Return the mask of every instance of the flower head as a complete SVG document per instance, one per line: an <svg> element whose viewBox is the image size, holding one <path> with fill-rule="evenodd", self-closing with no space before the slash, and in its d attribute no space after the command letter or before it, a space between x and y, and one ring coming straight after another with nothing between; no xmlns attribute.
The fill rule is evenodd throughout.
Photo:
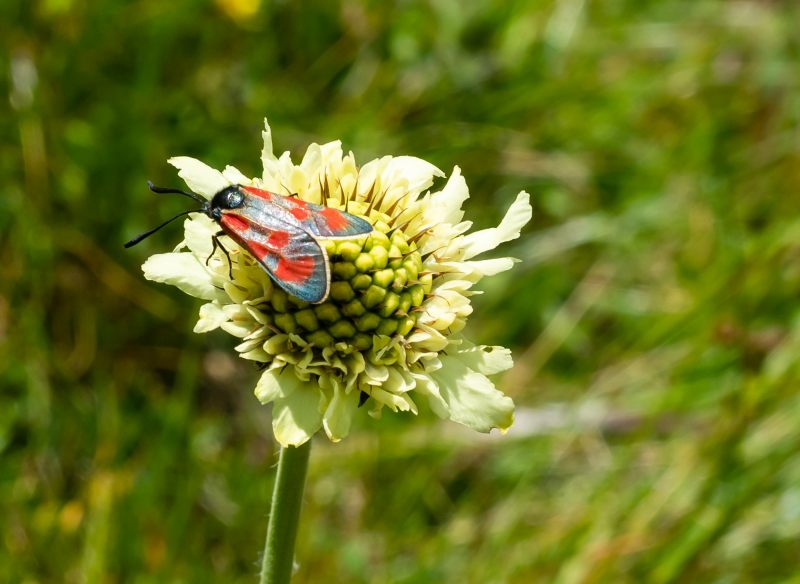
<svg viewBox="0 0 800 584"><path fill-rule="evenodd" d="M231 166L220 172L192 158L180 157L169 159L191 190L208 199L232 184L251 186L343 210L368 220L375 228L370 235L342 240L322 240L330 263L330 296L320 304L307 304L290 295L275 284L251 255L224 236L224 251L212 245L212 237L220 227L206 215L197 214L186 220L184 241L173 252L151 256L142 267L148 279L171 284L204 301L194 332L206 332L220 328L240 339L239 356L265 365L254 392L262 403L273 403L273 432L282 445L300 445L322 428L334 442L348 434L353 416L361 404L377 417L384 408L417 413L418 403L426 403L438 415L482 432L508 428L513 422L513 401L496 389L489 376L512 367L510 350L498 346L475 346L460 334L471 311L472 288L480 279L512 268L513 258L472 259L517 236L532 216L528 193L520 192L498 227L467 233L472 223L463 220L462 204L470 195L457 166L441 190L430 192L434 177L445 176L436 166L415 157L383 157L358 167L352 153L344 155L339 141L322 145L312 144L299 164L293 164L289 152L274 156L270 127L265 122L262 177L250 179Z"/></svg>

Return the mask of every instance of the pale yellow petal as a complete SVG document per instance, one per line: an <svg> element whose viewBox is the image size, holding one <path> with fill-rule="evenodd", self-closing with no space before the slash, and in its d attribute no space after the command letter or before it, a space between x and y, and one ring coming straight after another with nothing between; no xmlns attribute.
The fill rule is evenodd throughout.
<svg viewBox="0 0 800 584"><path fill-rule="evenodd" d="M204 265L195 255L186 252L174 253L156 254L147 259L142 267L145 277L150 280L175 286L189 295L206 300L221 300L225 297L215 285L215 282Z"/></svg>
<svg viewBox="0 0 800 584"><path fill-rule="evenodd" d="M322 426L322 416L320 409L322 394L317 384L309 383L304 383L300 381L290 373L286 372L279 376L279 383L291 383L297 385L288 395L276 398L273 402L273 430L276 440L283 446L298 446L309 440ZM294 381L287 380L294 377Z"/></svg>
<svg viewBox="0 0 800 584"><path fill-rule="evenodd" d="M480 432L488 432L495 427L504 430L513 424L514 403L511 399L498 390L486 376L469 368L457 358L445 356L442 358L443 368L432 375L439 385L440 394L448 406L450 419Z"/></svg>
<svg viewBox="0 0 800 584"><path fill-rule="evenodd" d="M333 385L333 396L328 405L325 411L323 419L323 425L326 433L331 440L335 442L340 440L348 435L352 422L353 417L357 410L360 392L354 389L348 393L338 382Z"/></svg>
<svg viewBox="0 0 800 584"><path fill-rule="evenodd" d="M509 369L513 366L513 362L511 351L507 348L500 346L475 346L469 345L456 352L453 356L463 362L467 367L485 375L493 375Z"/></svg>
<svg viewBox="0 0 800 584"><path fill-rule="evenodd" d="M230 183L221 172L196 159L190 157L180 156L168 159L168 162L179 170L179 175L186 183L190 190L210 200L218 192L229 186Z"/></svg>
<svg viewBox="0 0 800 584"><path fill-rule="evenodd" d="M465 235L462 242L463 248L463 259L469 259L483 252L496 248L500 244L515 239L519 237L521 228L529 222L532 216L532 211L529 194L523 191L518 196L509 209L498 227L479 231Z"/></svg>
<svg viewBox="0 0 800 584"><path fill-rule="evenodd" d="M194 333L206 333L218 328L229 319L218 303L206 303L200 307L199 314L199 319L194 328Z"/></svg>

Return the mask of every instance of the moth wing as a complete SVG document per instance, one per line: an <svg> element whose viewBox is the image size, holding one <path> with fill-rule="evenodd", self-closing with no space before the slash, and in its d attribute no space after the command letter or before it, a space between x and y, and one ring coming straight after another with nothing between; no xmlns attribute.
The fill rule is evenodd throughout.
<svg viewBox="0 0 800 584"><path fill-rule="evenodd" d="M298 226L274 218L268 223L251 221L245 216L229 212L224 213L220 222L226 232L238 243L247 250L268 273L276 284L288 293L306 302L317 303L324 301L328 295L330 287L330 269L326 251L315 238Z"/></svg>
<svg viewBox="0 0 800 584"><path fill-rule="evenodd" d="M369 222L362 218L341 210L311 203L306 204L313 211L309 220L309 229L320 237L329 238L349 238L367 234L372 232L373 228Z"/></svg>
<svg viewBox="0 0 800 584"><path fill-rule="evenodd" d="M325 238L349 238L370 233L373 229L372 225L364 219L340 210L325 206L307 202L295 197L287 197L252 187L243 187L247 193L254 196L260 205L266 203L279 207L282 212L281 217L286 221L296 225L316 237Z"/></svg>

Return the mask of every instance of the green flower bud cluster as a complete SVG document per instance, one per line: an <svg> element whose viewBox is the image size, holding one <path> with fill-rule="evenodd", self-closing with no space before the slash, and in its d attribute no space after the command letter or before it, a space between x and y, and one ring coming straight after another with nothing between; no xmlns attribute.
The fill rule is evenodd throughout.
<svg viewBox="0 0 800 584"><path fill-rule="evenodd" d="M416 322L416 310L431 291L432 275L422 272L422 258L414 242L410 242L401 229L392 229L382 214L372 210L371 217L374 229L371 234L354 239L322 241L328 255L331 271L331 284L329 297L324 303L312 305L287 294L274 285L265 303L259 306L269 324L278 332L296 334L312 345L319 347L331 346L338 342L345 342L362 351L373 346L373 335L406 336L414 329Z"/></svg>

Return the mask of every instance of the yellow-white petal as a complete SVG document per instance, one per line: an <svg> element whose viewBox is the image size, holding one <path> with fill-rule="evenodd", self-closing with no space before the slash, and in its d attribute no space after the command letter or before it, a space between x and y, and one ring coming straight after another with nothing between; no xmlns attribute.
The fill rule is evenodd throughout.
<svg viewBox="0 0 800 584"><path fill-rule="evenodd" d="M531 220L532 210L530 203L530 195L523 190L518 195L498 227L478 231L464 236L462 243L464 251L463 259L469 259L483 252L496 248L500 244L515 239L519 237L521 228Z"/></svg>
<svg viewBox="0 0 800 584"><path fill-rule="evenodd" d="M194 328L194 333L202 333L209 332L218 328L229 319L219 304L215 303L208 303L201 306L199 312L199 319Z"/></svg>
<svg viewBox="0 0 800 584"><path fill-rule="evenodd" d="M147 259L142 267L145 277L150 280L175 286L189 295L206 300L223 300L224 296L219 289L214 286L213 278L200 260L193 253L174 253L156 254Z"/></svg>
<svg viewBox="0 0 800 584"><path fill-rule="evenodd" d="M186 183L190 190L210 200L218 192L222 190L231 184L220 171L216 170L200 161L190 157L180 156L168 159L168 162L179 170L179 175Z"/></svg>
<svg viewBox="0 0 800 584"><path fill-rule="evenodd" d="M385 171L386 175L393 178L396 181L403 180L407 181L409 194L413 195L413 199L424 190L429 188L433 183L433 178L445 176L444 172L432 164L422 159L410 156L398 156L391 159Z"/></svg>
<svg viewBox="0 0 800 584"><path fill-rule="evenodd" d="M438 385L441 396L448 406L450 419L480 432L488 432L495 427L504 430L513 424L514 405L512 400L497 389L491 381L484 375L467 367L461 360L448 356L442 356L442 369L432 374Z"/></svg>
<svg viewBox="0 0 800 584"><path fill-rule="evenodd" d="M461 174L460 168L456 166L447 182L442 190L432 194L429 204L425 208L425 220L421 223L428 224L439 224L443 223L456 224L463 220L464 212L461 208L463 204L469 196L469 191L465 180Z"/></svg>
<svg viewBox="0 0 800 584"><path fill-rule="evenodd" d="M212 236L220 230L220 227L210 218L205 215L197 214L192 216L184 222L184 243L193 253L199 257L207 258L210 254L212 249Z"/></svg>
<svg viewBox="0 0 800 584"><path fill-rule="evenodd" d="M485 375L493 375L509 369L513 366L513 361L510 349L500 346L469 346L458 351L453 356L463 362L467 367Z"/></svg>
<svg viewBox="0 0 800 584"><path fill-rule="evenodd" d="M286 372L279 377L279 384L290 386L288 395L276 398L273 402L273 431L278 442L283 446L298 446L309 440L322 426L322 415L320 411L321 402L323 397L318 385L314 383L304 383L299 380L291 373Z"/></svg>
<svg viewBox="0 0 800 584"><path fill-rule="evenodd" d="M249 185L252 181L236 168L229 165L223 170L222 174L228 182L232 184Z"/></svg>
<svg viewBox="0 0 800 584"><path fill-rule="evenodd" d="M276 399L288 396L293 391L298 388L300 384L296 377L284 372L282 375L279 371L273 370L268 370L263 372L257 383L254 393L259 401L263 404L268 404Z"/></svg>
<svg viewBox="0 0 800 584"><path fill-rule="evenodd" d="M425 374L412 374L416 382L415 390L428 398L429 406L434 414L444 419L449 417L449 408L447 403L440 394L438 383L432 377L429 372Z"/></svg>
<svg viewBox="0 0 800 584"><path fill-rule="evenodd" d="M262 136L264 144L261 155L262 161L266 169L266 160L271 162L276 160L273 150L272 134L270 126L266 117L264 120L264 131L262 132Z"/></svg>
<svg viewBox="0 0 800 584"><path fill-rule="evenodd" d="M323 426L327 435L332 441L336 442L347 436L350 430L353 417L358 407L359 391L351 390L348 394L345 390L339 383L333 383L333 396L325 411L323 418Z"/></svg>

